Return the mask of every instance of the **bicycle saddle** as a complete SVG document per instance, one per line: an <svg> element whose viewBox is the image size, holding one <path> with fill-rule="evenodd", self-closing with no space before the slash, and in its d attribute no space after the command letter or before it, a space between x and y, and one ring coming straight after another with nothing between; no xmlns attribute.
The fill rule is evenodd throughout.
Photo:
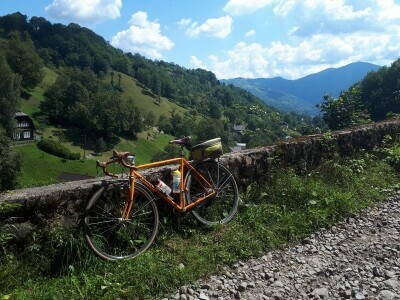
<svg viewBox="0 0 400 300"><path fill-rule="evenodd" d="M185 136L187 137L183 137L179 139L173 140L172 140L168 143L172 144L186 146L190 145L191 139L191 137L189 136Z"/></svg>

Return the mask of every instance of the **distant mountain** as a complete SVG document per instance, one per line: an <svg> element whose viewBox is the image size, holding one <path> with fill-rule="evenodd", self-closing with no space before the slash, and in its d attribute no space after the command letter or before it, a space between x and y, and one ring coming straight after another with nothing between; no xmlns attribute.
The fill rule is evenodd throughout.
<svg viewBox="0 0 400 300"><path fill-rule="evenodd" d="M249 79L241 78L230 79L222 81L228 84L232 84L247 90L256 96L262 99L267 104L282 110L298 112L314 115L319 112L315 105L321 103L324 95L328 94L334 97L338 97L341 91L348 89L350 86L359 81L369 72L378 70L381 66L363 62L357 62L338 68L330 68L314 74L312 74L296 80L288 80L281 77Z"/></svg>

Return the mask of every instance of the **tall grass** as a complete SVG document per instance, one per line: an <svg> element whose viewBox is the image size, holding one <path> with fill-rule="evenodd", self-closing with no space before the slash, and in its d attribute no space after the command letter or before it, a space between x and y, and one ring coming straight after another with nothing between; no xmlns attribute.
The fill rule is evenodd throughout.
<svg viewBox="0 0 400 300"><path fill-rule="evenodd" d="M252 185L241 196L241 204L237 217L228 225L210 229L202 227L188 217L170 219L161 215L161 231L155 243L149 251L131 261L112 263L106 263L91 255L78 232L73 233L58 229L38 237L36 249L31 245L19 255L12 255L5 259L0 270L0 293L17 299L101 299L133 299L159 296L208 274L218 271L221 266L264 253L268 250L283 246L290 242L300 240L321 227L329 226L348 215L387 198L392 191L398 188L399 175L387 161L372 154L362 154L350 160L338 160L326 161L319 167L304 174L298 170L277 170L264 186Z"/></svg>

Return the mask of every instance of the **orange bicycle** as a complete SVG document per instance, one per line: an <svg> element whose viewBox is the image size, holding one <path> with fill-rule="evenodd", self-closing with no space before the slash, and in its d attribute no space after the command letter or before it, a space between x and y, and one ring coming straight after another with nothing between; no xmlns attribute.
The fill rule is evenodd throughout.
<svg viewBox="0 0 400 300"><path fill-rule="evenodd" d="M182 146L181 157L137 166L134 164L135 156L128 152L114 152L110 162L96 162L105 174L112 177L119 177L107 171L107 166L113 163L118 163L129 170L129 178L106 181L93 195L88 202L84 218L85 236L89 246L97 255L106 260L116 260L133 258L148 249L153 242L158 231L159 217L156 200L161 199L168 203L179 212L184 213L191 211L197 220L206 225L226 224L235 216L238 206L238 189L233 174L216 159L222 154L221 138L210 140L193 147L191 151L192 161L186 160L183 156L183 146L190 146L190 137L185 137L169 143ZM178 172L179 177L174 175L174 190L160 180L156 183L147 180L139 171L144 169L167 165L178 165Z"/></svg>

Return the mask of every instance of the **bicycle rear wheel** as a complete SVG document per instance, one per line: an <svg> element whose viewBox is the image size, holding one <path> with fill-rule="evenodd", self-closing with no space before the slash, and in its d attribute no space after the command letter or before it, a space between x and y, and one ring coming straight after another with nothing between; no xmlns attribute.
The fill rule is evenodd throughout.
<svg viewBox="0 0 400 300"><path fill-rule="evenodd" d="M211 226L219 224L225 224L232 220L237 211L239 201L237 185L232 173L223 165L212 160L203 161L195 165L195 169L211 184L213 189L217 192L216 196L212 197L193 208L192 213L199 222ZM204 184L192 170L189 170L185 179L186 201L188 204L194 202L206 193L208 188Z"/></svg>
<svg viewBox="0 0 400 300"><path fill-rule="evenodd" d="M135 183L134 205L130 214L129 218L125 220L121 217L125 202L129 194L129 182L123 183L111 183L104 187L101 187L92 197L89 201L85 211L84 223L85 229L85 237L90 248L99 256L104 259L108 260L131 259L148 249L153 242L158 231L159 217L157 207L154 202L155 199L151 192L140 183Z"/></svg>

